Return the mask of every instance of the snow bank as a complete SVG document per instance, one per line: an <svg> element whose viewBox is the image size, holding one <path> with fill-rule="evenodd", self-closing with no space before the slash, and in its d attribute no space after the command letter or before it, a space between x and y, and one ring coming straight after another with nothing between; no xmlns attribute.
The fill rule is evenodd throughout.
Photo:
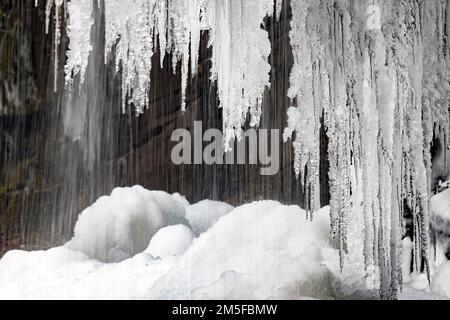
<svg viewBox="0 0 450 320"><path fill-rule="evenodd" d="M184 206L167 193L160 191L149 191L139 186L129 188L115 188L110 196L104 196L100 198L91 206L81 213L76 224L73 239L66 246L74 250L83 252L92 258L105 262L117 262L129 258L146 249L152 236L163 226L174 224L189 224L184 217L185 213Z"/></svg>
<svg viewBox="0 0 450 320"><path fill-rule="evenodd" d="M156 233L152 238L148 247L145 251L151 255L156 258L165 258L175 256L179 256L183 254L191 245L195 237L194 233L189 228L184 225L176 225L163 228Z"/></svg>
<svg viewBox="0 0 450 320"><path fill-rule="evenodd" d="M227 214L232 211L234 207L226 203L217 201L208 200L204 200L195 204L186 207L186 216L191 226L193 231L198 235L202 234L213 226L219 219Z"/></svg>

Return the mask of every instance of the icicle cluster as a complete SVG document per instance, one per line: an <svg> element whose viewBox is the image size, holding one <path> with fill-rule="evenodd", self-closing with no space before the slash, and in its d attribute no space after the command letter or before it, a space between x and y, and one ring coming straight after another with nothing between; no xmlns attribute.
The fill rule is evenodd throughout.
<svg viewBox="0 0 450 320"><path fill-rule="evenodd" d="M250 126L257 126L260 120L262 99L265 88L270 85L269 80L270 65L267 61L271 51L269 38L267 32L261 28L264 17L272 14L274 6L273 0L255 1L227 0L132 0L128 1L116 0L104 1L106 44L106 58L114 49L117 71L122 71L123 109L128 104L133 104L138 115L149 105L150 72L152 67L151 59L155 50L160 48L162 65L166 53L172 53L172 64L174 73L181 62L182 93L181 109L186 110L186 93L189 74L194 77L197 67L201 31L208 31L210 42L213 48L212 80L218 83L220 106L223 110L224 142L228 151L230 141L241 138L241 130L250 114ZM71 0L67 6L69 18L67 29L71 44L67 53L66 82L70 83L72 78L80 72L82 83L89 53L92 48L89 42L93 5L96 0ZM56 20L60 15L62 0L56 3ZM50 17L53 1L49 0L47 4L47 17ZM61 33L58 19L56 25L57 41Z"/></svg>
<svg viewBox="0 0 450 320"><path fill-rule="evenodd" d="M134 104L137 114L142 113L145 107L149 107L148 92L150 85L150 73L152 66L151 57L158 46L161 51L161 66L165 57L165 53L172 53L172 61L173 71L176 72L177 65L181 60L182 80L182 110L185 110L185 100L189 69L190 57L192 62L191 75L195 74L201 30L201 14L203 6L203 0L186 1L148 0L135 0L131 3L118 0L105 2L106 38L106 58L112 51L115 47L116 68L118 72L122 67L123 109L128 102Z"/></svg>
<svg viewBox="0 0 450 320"><path fill-rule="evenodd" d="M450 24L450 0L394 0L362 1L340 0L291 0L292 14L290 37L294 60L288 94L291 100L284 140L292 139L295 152L294 171L301 180L307 199L307 210L312 213L318 206L320 147L320 132L323 126L329 140L328 147L332 232L341 251L341 268L350 250L358 250L370 280L381 288L382 297L395 297L401 284L400 249L403 232L403 215L408 212L413 216L415 269L419 269L425 262L425 269L429 274L428 259L429 236L428 232L431 162L430 148L434 135L440 135L448 145L449 129L449 65L450 49L447 38ZM196 73L201 31L208 31L213 50L211 79L217 83L224 121L225 148L239 135L249 116L251 126L258 126L264 89L269 86L269 57L271 50L268 35L261 25L265 16L280 12L281 1L267 0L104 0L106 39L106 58L114 50L117 70L122 72L123 104L133 103L138 114L149 106L148 95L152 55L159 47L162 65L166 53L172 53L173 71L181 64L182 90L181 109L185 109L188 78ZM66 70L66 82L79 73L82 79L91 47L90 40L93 0L73 0L68 3L70 45ZM57 0L55 19L59 31L62 0ZM47 6L48 17L54 1L49 0ZM364 243L358 243L361 239L353 235L363 233ZM59 40L61 32L56 31L55 42Z"/></svg>
<svg viewBox="0 0 450 320"><path fill-rule="evenodd" d="M382 297L394 297L401 282L400 254L403 214L411 213L413 217L415 269L419 271L424 261L425 271L429 274L428 258L429 236L428 227L431 161L430 148L434 132L448 140L449 72L449 56L445 33L450 2L441 0L415 1L377 1L373 3L325 0L319 1L304 0L291 2L293 13L291 37L294 59L289 93L293 106L288 110L289 122L284 137L289 137L295 132L294 148L296 156L295 172L300 173L310 200L317 184L319 143L318 138L322 114L329 141L329 147L332 232L344 258L350 241L359 241L346 237L350 229L364 228L363 254L367 271L380 274L368 275L372 279L378 279ZM349 224L349 218L362 209L364 224Z"/></svg>
<svg viewBox="0 0 450 320"><path fill-rule="evenodd" d="M314 96L324 84L319 82L328 80L321 77L324 66L319 64L321 57L322 51L317 32L307 29L306 20L310 3L306 1L300 1L292 4L293 8L290 36L294 59L294 65L290 77L290 87L287 93L294 105L288 109L288 126L284 132L284 140L292 139L295 133L293 144L295 150L294 169L296 176L300 177L307 201L307 212L314 211L316 193L319 189L320 136L321 120L326 97Z"/></svg>

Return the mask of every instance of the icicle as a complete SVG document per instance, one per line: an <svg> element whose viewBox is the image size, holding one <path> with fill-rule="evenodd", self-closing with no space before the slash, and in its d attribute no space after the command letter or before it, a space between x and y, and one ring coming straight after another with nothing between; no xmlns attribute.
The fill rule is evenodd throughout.
<svg viewBox="0 0 450 320"><path fill-rule="evenodd" d="M198 57L198 53L200 42L201 20L201 12L204 6L203 0L193 0L189 1L181 0L175 0L170 3L169 12L169 22L170 20L168 51L173 51L173 58L172 65L175 73L178 61L181 61L181 75L182 97L181 108L183 112L186 107L186 94L189 70L193 77L196 73ZM191 68L189 69L189 60L191 63Z"/></svg>
<svg viewBox="0 0 450 320"><path fill-rule="evenodd" d="M105 1L105 21L106 35L105 56L108 56L113 46L116 45L115 53L116 65L116 71L122 70L122 102L124 111L129 97L129 102L134 104L136 110L136 114L140 114L148 104L148 92L150 84L151 63L154 47L154 41L153 30L155 21L151 15L155 5L154 1L134 0L130 3L120 0Z"/></svg>
<svg viewBox="0 0 450 320"><path fill-rule="evenodd" d="M276 20L279 21L281 15L282 9L283 0L274 0L275 2L275 6Z"/></svg>
<svg viewBox="0 0 450 320"><path fill-rule="evenodd" d="M55 0L47 0L45 14L46 14L46 18L45 27L46 33L47 35L49 31L49 27L51 15L51 11L53 7L54 1Z"/></svg>
<svg viewBox="0 0 450 320"><path fill-rule="evenodd" d="M61 36L61 21L62 7L64 4L64 0L55 0L55 26L54 47L55 54L54 69L54 92L57 92L58 77L59 61L59 48Z"/></svg>
<svg viewBox="0 0 450 320"><path fill-rule="evenodd" d="M246 122L247 115L250 114L250 126L257 126L260 120L262 100L265 88L269 85L270 64L268 63L271 47L267 31L261 29L261 24L264 18L273 8L273 2L268 0L260 1L218 0L216 1L208 1L206 8L207 25L210 29L210 43L213 47L212 68L211 80L216 80L219 93L220 106L223 110L223 126L225 147L226 151L230 150L230 143L236 138L241 140L241 129Z"/></svg>
<svg viewBox="0 0 450 320"><path fill-rule="evenodd" d="M45 12L46 17L45 26L45 30L47 35L49 32L50 21L53 5L55 8L54 19L55 23L54 38L54 91L57 91L58 72L59 66L59 48L62 30L61 21L61 16L63 12L63 6L65 6L65 0L47 0ZM38 5L38 1L36 0L34 5L36 6Z"/></svg>
<svg viewBox="0 0 450 320"><path fill-rule="evenodd" d="M65 75L66 84L70 84L76 75L80 74L80 84L84 83L84 77L87 66L89 55L92 49L91 41L90 40L91 28L94 24L93 13L93 0L79 0L77 1L70 1L67 7L69 19L69 22L67 26L67 32L68 36L71 40L69 44L69 48L66 54L67 56L67 62L65 68Z"/></svg>
<svg viewBox="0 0 450 320"><path fill-rule="evenodd" d="M306 31L306 18L308 11L309 1L297 1L292 3L293 13L290 36L294 59L294 64L290 78L290 87L288 95L295 106L288 109L288 126L284 132L284 140L292 138L295 131L295 138L293 144L295 152L294 169L296 177L300 179L307 201L306 209L308 213L315 210L315 189L319 181L320 143L319 139L321 126L320 121L323 111L322 101L318 93L322 70L321 58L323 49L318 37L314 30L314 26L307 26L311 28Z"/></svg>

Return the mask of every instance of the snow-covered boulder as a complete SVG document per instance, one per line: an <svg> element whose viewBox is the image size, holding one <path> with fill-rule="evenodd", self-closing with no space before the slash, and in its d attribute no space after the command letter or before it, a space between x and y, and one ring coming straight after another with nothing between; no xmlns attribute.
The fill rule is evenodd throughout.
<svg viewBox="0 0 450 320"><path fill-rule="evenodd" d="M160 229L152 238L148 247L145 251L151 255L156 258L164 258L182 255L191 245L195 237L195 235L187 226L183 225L173 225Z"/></svg>
<svg viewBox="0 0 450 320"><path fill-rule="evenodd" d="M182 223L189 224L184 217L185 213L184 207L170 195L161 191L149 191L139 186L129 188L115 188L110 196L104 196L98 199L94 204L83 211L80 215L75 227L73 239L66 244L67 247L85 253L90 257L105 262L117 262L129 258L146 249L152 236L163 226Z"/></svg>
<svg viewBox="0 0 450 320"><path fill-rule="evenodd" d="M217 201L208 200L204 200L194 204L186 207L186 217L190 224L193 231L198 235L206 231L212 227L219 219L227 214L232 211L234 207L226 203Z"/></svg>

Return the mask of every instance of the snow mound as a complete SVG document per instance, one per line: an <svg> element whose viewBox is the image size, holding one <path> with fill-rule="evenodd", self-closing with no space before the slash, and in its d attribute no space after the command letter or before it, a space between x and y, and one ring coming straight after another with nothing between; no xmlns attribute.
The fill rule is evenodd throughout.
<svg viewBox="0 0 450 320"><path fill-rule="evenodd" d="M110 196L104 196L100 198L91 206L86 209L80 214L74 230L74 237L66 246L71 249L85 253L90 257L105 262L117 262L129 258L146 249L152 236L162 227L173 224L189 224L184 217L185 210L182 204L173 199L171 195L161 191L149 191L139 186L129 188L115 188Z"/></svg>
<svg viewBox="0 0 450 320"><path fill-rule="evenodd" d="M151 255L156 258L164 258L182 255L191 245L195 237L194 233L189 228L184 225L173 225L160 229L152 238L148 247L145 251Z"/></svg>
<svg viewBox="0 0 450 320"><path fill-rule="evenodd" d="M450 299L450 261L448 261L440 266L440 267L436 272L433 277L431 283L431 291L435 294L444 298Z"/></svg>
<svg viewBox="0 0 450 320"><path fill-rule="evenodd" d="M297 206L285 206L273 201L260 201L237 208L222 218L208 231L200 236L193 245L180 259L174 268L159 280L149 290L147 297L154 299L258 299L281 298L303 298L307 297L320 298L336 296L333 279L337 280L326 264L338 264L338 252L331 246L329 234L329 218L326 210L317 213L313 222L306 219L305 212Z"/></svg>
<svg viewBox="0 0 450 320"><path fill-rule="evenodd" d="M323 298L338 297L341 280L334 270L339 270L338 251L330 244L328 208L316 213L313 223L306 219L306 213L297 206L285 206L273 201L261 201L239 207L221 218L196 240L190 228L179 224L163 228L163 210L152 199L156 194L144 192L139 188L124 188L115 190L110 197L103 197L79 217L75 238L67 245L46 251L31 252L11 251L0 262L0 299L160 299L181 298L192 299L207 298L222 299ZM134 233L151 241L146 250L118 263L104 263L96 259L102 257L108 260L118 255L109 256L108 252L116 250L125 256L130 256L141 249L145 242ZM151 238L151 234L158 228L162 228ZM111 232L113 236L106 236L105 231ZM172 207L166 204L165 209ZM164 259L153 259L158 256ZM73 249L81 249L82 253ZM164 200L171 198L164 196Z"/></svg>
<svg viewBox="0 0 450 320"><path fill-rule="evenodd" d="M367 289L365 274L353 263L344 263L344 272L340 272L339 255L330 238L329 207L315 213L313 222L306 218L306 212L297 206L286 206L274 201L260 201L238 207L216 221L204 219L211 222L210 228L196 238L192 230L184 223L165 226L168 221L183 221L184 205L172 196L159 192L148 191L140 187L115 189L110 196L100 198L96 203L81 214L72 240L64 246L44 251L10 251L0 261L0 299L257 299L294 299L377 298L372 289ZM431 292L427 287L427 280L423 275L406 283L400 298L450 298L450 263L439 268L432 277ZM199 205L186 205L189 211L199 207L199 212L190 212L191 218L207 207L212 213L227 207L219 202L207 201Z"/></svg>
<svg viewBox="0 0 450 320"><path fill-rule="evenodd" d="M227 214L232 211L234 207L226 203L217 201L208 200L204 200L194 204L186 207L186 216L195 234L199 235L203 233L212 227L219 219Z"/></svg>

